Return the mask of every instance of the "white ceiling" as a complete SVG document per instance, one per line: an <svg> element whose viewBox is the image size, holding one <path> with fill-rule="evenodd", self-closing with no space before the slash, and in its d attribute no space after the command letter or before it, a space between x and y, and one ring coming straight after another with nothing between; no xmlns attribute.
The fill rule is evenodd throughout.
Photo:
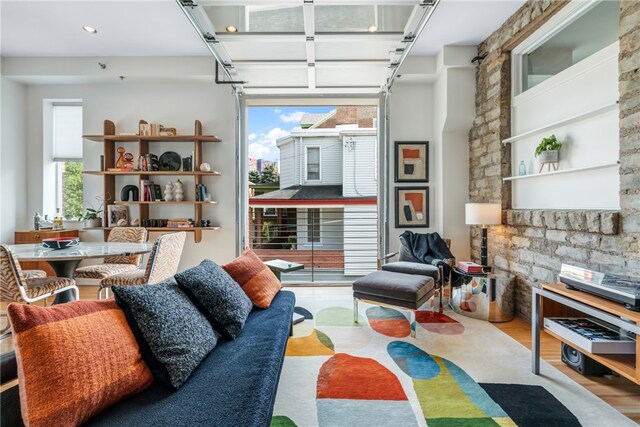
<svg viewBox="0 0 640 427"><path fill-rule="evenodd" d="M0 0L0 52L2 56L37 57L211 56L210 51L175 0L94 1L72 0L68 1ZM231 70L234 79L249 80L247 87L287 90L358 87L372 90L383 85L389 74L389 63L399 58L389 53L401 45L402 33L367 33L313 34L313 27L305 26L305 32L312 31L314 51L310 60L304 33L267 35L229 34L215 27L218 44L226 56L225 61L235 65ZM523 4L525 0L441 0L413 48L411 55L434 55L445 45L476 45L487 37ZM194 0L198 4L228 5L239 6L245 4L303 4L303 0ZM314 4L418 4L420 0L315 0ZM96 35L87 34L81 29L85 24L99 29ZM413 30L417 20L413 18L404 31ZM415 5L416 14L425 9ZM314 5L305 4L305 13Z"/></svg>

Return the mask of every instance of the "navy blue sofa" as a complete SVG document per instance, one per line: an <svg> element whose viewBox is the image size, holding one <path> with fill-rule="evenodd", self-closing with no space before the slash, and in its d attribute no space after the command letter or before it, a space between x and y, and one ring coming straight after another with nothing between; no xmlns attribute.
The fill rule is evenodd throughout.
<svg viewBox="0 0 640 427"><path fill-rule="evenodd" d="M253 308L241 333L235 340L221 340L180 389L173 391L157 381L149 388L108 408L88 421L85 425L92 426L231 426L269 426L288 337L291 329L291 321L296 297L291 291L281 291L274 299L270 308L266 310Z"/></svg>

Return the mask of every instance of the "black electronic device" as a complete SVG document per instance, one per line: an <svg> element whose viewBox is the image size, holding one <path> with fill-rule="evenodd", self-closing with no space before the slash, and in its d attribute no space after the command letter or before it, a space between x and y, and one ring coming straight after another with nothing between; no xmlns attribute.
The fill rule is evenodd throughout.
<svg viewBox="0 0 640 427"><path fill-rule="evenodd" d="M560 273L558 277L561 283L565 284L568 288L588 292L619 303L624 304L626 308L635 311L640 311L640 279L635 279L625 276L599 272L566 264L562 264Z"/></svg>
<svg viewBox="0 0 640 427"><path fill-rule="evenodd" d="M578 350L568 345L563 342L561 348L561 358L564 363L572 369L583 375L590 376L603 376L612 374L612 372L609 368L590 358Z"/></svg>

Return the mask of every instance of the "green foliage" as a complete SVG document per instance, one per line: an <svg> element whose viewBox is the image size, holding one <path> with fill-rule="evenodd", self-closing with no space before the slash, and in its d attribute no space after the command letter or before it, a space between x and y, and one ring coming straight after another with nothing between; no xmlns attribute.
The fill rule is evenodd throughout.
<svg viewBox="0 0 640 427"><path fill-rule="evenodd" d="M551 137L543 138L541 142L537 147L535 151L535 158L544 151L555 150L561 150L562 145L557 139L555 135L549 136Z"/></svg>
<svg viewBox="0 0 640 427"><path fill-rule="evenodd" d="M264 238L267 242L272 240L274 238L275 234L275 225L273 221L264 221L262 225L262 230Z"/></svg>
<svg viewBox="0 0 640 427"><path fill-rule="evenodd" d="M265 167L261 174L258 170L253 170L249 171L249 181L255 184L262 184L278 182L279 176L274 165L270 165Z"/></svg>
<svg viewBox="0 0 640 427"><path fill-rule="evenodd" d="M250 171L249 172L249 181L255 184L260 183L260 173L256 170L252 170Z"/></svg>
<svg viewBox="0 0 640 427"><path fill-rule="evenodd" d="M64 171L62 177L63 181L62 186L62 196L63 200L62 213L63 217L67 219L82 217L83 205L83 185L82 172L83 166L81 162L64 162Z"/></svg>
<svg viewBox="0 0 640 427"><path fill-rule="evenodd" d="M101 218L102 210L96 210L91 208L87 208L84 214L80 218L80 219L85 220L94 220L98 218Z"/></svg>
<svg viewBox="0 0 640 427"><path fill-rule="evenodd" d="M268 165L262 172L260 178L260 183L270 183L277 182L279 178L276 170L274 165Z"/></svg>

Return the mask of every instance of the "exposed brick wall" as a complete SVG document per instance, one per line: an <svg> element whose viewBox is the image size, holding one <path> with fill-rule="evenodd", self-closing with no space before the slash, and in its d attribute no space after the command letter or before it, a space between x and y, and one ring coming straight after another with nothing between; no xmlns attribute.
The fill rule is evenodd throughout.
<svg viewBox="0 0 640 427"><path fill-rule="evenodd" d="M517 276L517 311L526 316L530 317L531 287L544 282L555 281L562 261L605 271L609 268L604 265L612 265L614 270L640 277L640 13L640 1L621 1L620 28L619 85L620 97L620 184L621 212L580 211L541 211L511 210L511 183L502 181L502 177L511 175L510 147L500 142L510 136L510 121L511 77L510 51L565 5L563 1L529 0L493 34L479 46L478 53L488 55L477 70L476 116L470 135L470 172L469 195L472 202L501 202L504 210L503 226L489 228L489 261L498 270ZM480 259L480 229L474 226L471 231L471 249L474 260Z"/></svg>
<svg viewBox="0 0 640 427"><path fill-rule="evenodd" d="M377 116L377 107L373 106L338 106L336 109L336 114L334 118L332 118L321 124L318 128L334 128L338 125L349 124L358 124L358 127L363 128L369 128L374 127L373 124L374 120Z"/></svg>

